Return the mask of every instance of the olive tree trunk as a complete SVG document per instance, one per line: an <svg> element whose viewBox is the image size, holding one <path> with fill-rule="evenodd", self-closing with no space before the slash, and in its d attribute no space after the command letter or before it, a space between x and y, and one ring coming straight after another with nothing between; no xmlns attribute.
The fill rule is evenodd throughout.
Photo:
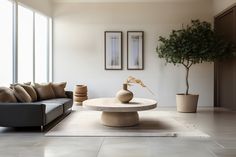
<svg viewBox="0 0 236 157"><path fill-rule="evenodd" d="M189 75L189 71L190 67L186 67L186 90L185 94L188 95L189 93L189 79L188 81Z"/></svg>

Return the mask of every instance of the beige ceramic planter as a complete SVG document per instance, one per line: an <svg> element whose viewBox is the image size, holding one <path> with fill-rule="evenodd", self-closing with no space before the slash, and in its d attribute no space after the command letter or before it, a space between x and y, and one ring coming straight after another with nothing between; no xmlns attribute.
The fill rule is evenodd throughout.
<svg viewBox="0 0 236 157"><path fill-rule="evenodd" d="M188 94L190 95L181 94L177 94L176 97L177 110L178 112L189 113L195 113L197 111L197 107L199 95L194 95Z"/></svg>

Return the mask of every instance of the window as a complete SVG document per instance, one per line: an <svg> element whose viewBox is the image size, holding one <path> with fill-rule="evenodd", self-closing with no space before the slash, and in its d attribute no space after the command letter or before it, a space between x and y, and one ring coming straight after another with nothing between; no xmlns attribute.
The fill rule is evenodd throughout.
<svg viewBox="0 0 236 157"><path fill-rule="evenodd" d="M44 16L40 14L36 13L35 16L35 81L38 82L47 82L48 80L48 21L47 17Z"/></svg>
<svg viewBox="0 0 236 157"><path fill-rule="evenodd" d="M52 50L53 52L52 45L52 34L53 36L52 31L52 20L50 17L49 22L49 81L52 82L53 80L53 76L52 78L53 74L53 57Z"/></svg>
<svg viewBox="0 0 236 157"><path fill-rule="evenodd" d="M27 81L36 82L46 82L51 81L51 73L50 71L52 62L51 61L52 57L51 56L51 35L49 35L51 31L51 19L37 12L31 10L20 5L18 5L18 82L29 82Z"/></svg>
<svg viewBox="0 0 236 157"><path fill-rule="evenodd" d="M18 6L18 67L18 82L26 82L31 81L33 82L33 36L33 11L30 10L19 5Z"/></svg>
<svg viewBox="0 0 236 157"><path fill-rule="evenodd" d="M1 23L0 36L0 85L5 85L7 86L12 83L16 83L29 82L45 82L52 81L52 27L52 20L48 17L41 14L31 9L20 4L16 1L4 0L0 0L0 20L4 22Z"/></svg>
<svg viewBox="0 0 236 157"><path fill-rule="evenodd" d="M0 0L0 20L1 20L0 39L1 46L0 47L0 85L7 85L13 81L13 14L12 10L13 10L13 3L7 0Z"/></svg>

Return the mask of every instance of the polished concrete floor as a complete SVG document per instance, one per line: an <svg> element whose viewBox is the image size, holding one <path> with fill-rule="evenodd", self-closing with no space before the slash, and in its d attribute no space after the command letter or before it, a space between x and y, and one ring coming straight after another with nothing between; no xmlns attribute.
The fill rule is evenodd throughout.
<svg viewBox="0 0 236 157"><path fill-rule="evenodd" d="M174 118L187 124L192 124L202 131L210 135L210 138L197 138L163 137L46 137L36 129L20 129L0 128L0 157L236 157L236 112L224 110L225 109L212 109L200 108L197 114L188 114L178 113L173 109L167 109L163 108L159 110L167 110L171 112ZM79 112L80 109L76 108Z"/></svg>

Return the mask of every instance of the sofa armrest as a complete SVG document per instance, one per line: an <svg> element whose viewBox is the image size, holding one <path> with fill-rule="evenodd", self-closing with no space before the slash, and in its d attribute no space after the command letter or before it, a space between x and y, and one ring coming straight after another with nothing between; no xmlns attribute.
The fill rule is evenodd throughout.
<svg viewBox="0 0 236 157"><path fill-rule="evenodd" d="M73 100L73 92L71 91L66 91L65 93L67 97Z"/></svg>
<svg viewBox="0 0 236 157"><path fill-rule="evenodd" d="M16 127L35 126L44 126L45 124L45 113L46 107L44 104L36 103L0 103L0 126L11 127Z"/></svg>

